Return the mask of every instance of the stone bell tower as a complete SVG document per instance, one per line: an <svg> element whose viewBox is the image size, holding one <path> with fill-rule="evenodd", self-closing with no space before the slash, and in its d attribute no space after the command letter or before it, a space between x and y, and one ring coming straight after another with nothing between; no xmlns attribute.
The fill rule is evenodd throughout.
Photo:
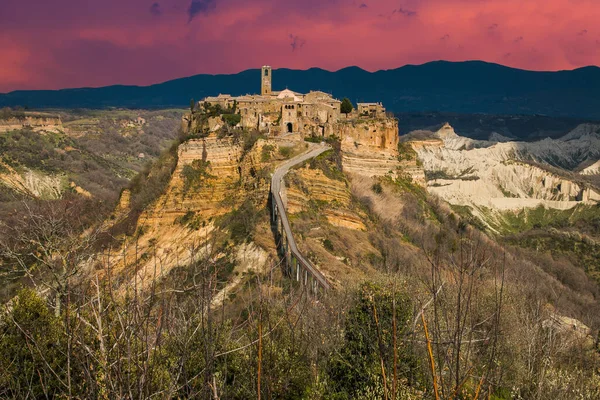
<svg viewBox="0 0 600 400"><path fill-rule="evenodd" d="M261 76L261 94L264 95L271 95L272 81L272 70L270 66L264 66L262 67Z"/></svg>

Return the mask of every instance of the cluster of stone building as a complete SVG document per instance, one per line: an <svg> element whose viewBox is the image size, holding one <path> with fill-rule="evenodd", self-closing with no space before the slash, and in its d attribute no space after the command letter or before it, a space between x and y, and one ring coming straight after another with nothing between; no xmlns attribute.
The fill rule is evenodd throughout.
<svg viewBox="0 0 600 400"><path fill-rule="evenodd" d="M272 69L268 66L263 66L261 72L261 95L245 95L236 97L224 94L214 97L207 97L200 103L208 103L231 109L235 106L236 110L241 116L240 124L243 128L254 129L273 135L289 133L299 133L304 135L327 136L334 134L336 124L340 121L358 117L385 118L385 110L381 103L359 103L351 115L342 115L341 110L341 101L322 91L312 91L306 94L298 93L288 89L280 91L272 91Z"/></svg>

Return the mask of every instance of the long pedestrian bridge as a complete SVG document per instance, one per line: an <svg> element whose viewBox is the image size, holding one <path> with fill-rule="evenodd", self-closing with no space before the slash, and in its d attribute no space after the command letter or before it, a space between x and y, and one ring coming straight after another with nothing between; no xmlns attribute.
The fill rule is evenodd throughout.
<svg viewBox="0 0 600 400"><path fill-rule="evenodd" d="M281 190L282 180L286 173L294 166L302 163L307 160L317 156L330 149L330 146L323 144L318 145L312 144L309 150L291 159L276 169L272 177L271 188L271 220L273 225L278 251L285 265L285 270L289 276L304 285L312 294L316 295L331 288L331 286L323 274L309 261L300 253L293 235L289 221L281 195Z"/></svg>

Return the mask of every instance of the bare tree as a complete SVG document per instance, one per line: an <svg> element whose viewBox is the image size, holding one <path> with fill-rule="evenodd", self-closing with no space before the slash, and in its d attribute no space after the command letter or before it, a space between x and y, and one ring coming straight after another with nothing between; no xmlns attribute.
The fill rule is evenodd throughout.
<svg viewBox="0 0 600 400"><path fill-rule="evenodd" d="M485 245L485 239L471 232L459 235L457 245L455 249L445 247L439 237L437 249L427 254L431 273L428 286L432 300L422 308L423 326L427 326L424 309L431 304L431 311L427 313L431 328L428 343L432 344L434 354L430 354L434 382L439 382L439 397L446 399L455 399L460 395L467 382L471 381L470 387L475 387L474 396L479 397L485 389L490 386L490 380L495 370L495 360L500 330L500 318L502 309L504 285L504 262ZM493 284L493 294L485 293L481 290L490 280ZM491 306L484 306L486 296L491 296Z"/></svg>

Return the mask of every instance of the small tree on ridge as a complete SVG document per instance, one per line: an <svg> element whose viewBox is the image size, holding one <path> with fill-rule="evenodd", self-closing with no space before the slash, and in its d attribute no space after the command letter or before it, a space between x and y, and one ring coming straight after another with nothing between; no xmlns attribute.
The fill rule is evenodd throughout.
<svg viewBox="0 0 600 400"><path fill-rule="evenodd" d="M351 102L348 98L344 98L342 101L341 106L341 113L347 114L345 115L347 116L353 110L353 106Z"/></svg>

